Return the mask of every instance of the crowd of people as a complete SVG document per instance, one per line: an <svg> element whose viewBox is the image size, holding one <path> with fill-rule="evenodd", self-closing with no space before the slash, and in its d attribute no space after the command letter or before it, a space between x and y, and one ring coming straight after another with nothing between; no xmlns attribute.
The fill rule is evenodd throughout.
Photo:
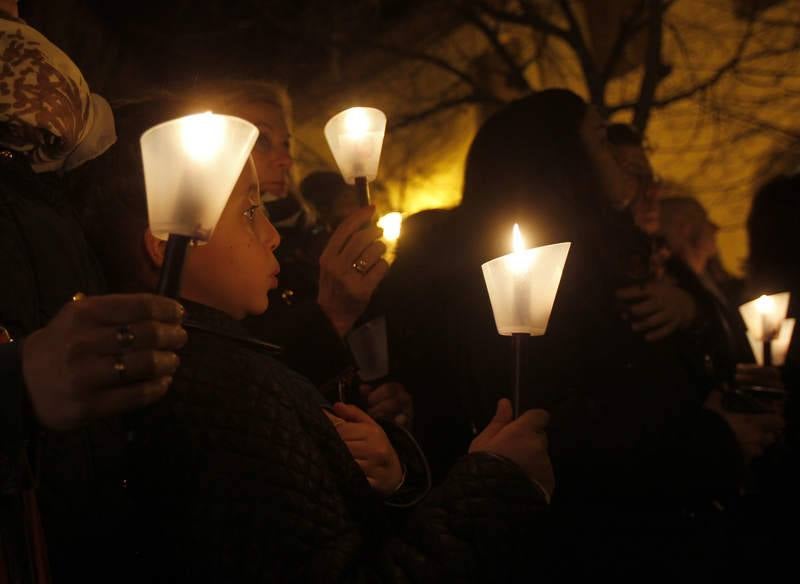
<svg viewBox="0 0 800 584"><path fill-rule="evenodd" d="M390 268L373 206L359 207L353 189L333 173L319 172L294 185L291 102L281 86L263 80L216 80L131 98L113 107L92 92L71 58L19 18L12 3L0 13L0 270L0 582L181 582L185 581L482 582L664 574L730 575L791 561L792 544L776 535L797 516L796 341L781 368L757 365L737 306L763 293L792 292L789 316L797 316L798 271L794 225L800 194L799 175L776 178L755 193L747 226L751 245L745 281L738 281L719 267L715 225L693 197L664 198L643 138L631 125L613 124L569 89L547 89L505 105L483 122L469 149L461 205L409 218ZM149 230L139 137L157 123L207 109L247 119L259 129L258 139L208 244L189 247L178 301L155 295L167 245ZM536 235L532 245L573 242L546 333L528 343L520 415L511 412L510 340L497 334L480 264L507 252L509 227L517 221ZM378 315L386 321L391 371L376 382L362 380L346 340L355 328ZM770 388L769 398L741 398L751 386Z"/></svg>

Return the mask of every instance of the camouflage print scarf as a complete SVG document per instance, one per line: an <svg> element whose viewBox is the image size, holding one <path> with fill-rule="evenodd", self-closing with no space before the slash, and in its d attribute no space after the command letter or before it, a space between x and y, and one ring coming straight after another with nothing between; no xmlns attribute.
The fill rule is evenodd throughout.
<svg viewBox="0 0 800 584"><path fill-rule="evenodd" d="M27 156L34 171L41 172L71 169L101 154L115 142L116 138L112 113L108 104L102 97L92 93L78 68L69 57L36 30L19 21L0 18L0 146L23 153Z"/></svg>

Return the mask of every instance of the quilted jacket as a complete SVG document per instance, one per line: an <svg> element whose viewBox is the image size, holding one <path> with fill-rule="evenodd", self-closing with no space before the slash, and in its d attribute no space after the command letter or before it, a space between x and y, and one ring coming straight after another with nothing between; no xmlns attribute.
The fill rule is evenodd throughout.
<svg viewBox="0 0 800 584"><path fill-rule="evenodd" d="M537 520L544 506L543 497L516 465L489 454L468 455L456 463L447 479L412 510L391 509L370 487L366 478L321 410L322 397L310 383L239 336L238 323L211 309L188 303L190 339L181 354L181 365L168 396L132 424L136 434L120 464L109 441L89 440L97 446L90 467L110 476L96 477L81 491L95 494L83 498L84 511L64 510L66 487L50 500L60 547L52 569L66 581L119 580L120 565L135 581L295 582L400 582L489 581L505 579L513 568L515 544L523 545L541 525ZM108 515L127 508L126 520L116 523ZM124 496L109 494L103 488L124 492Z"/></svg>

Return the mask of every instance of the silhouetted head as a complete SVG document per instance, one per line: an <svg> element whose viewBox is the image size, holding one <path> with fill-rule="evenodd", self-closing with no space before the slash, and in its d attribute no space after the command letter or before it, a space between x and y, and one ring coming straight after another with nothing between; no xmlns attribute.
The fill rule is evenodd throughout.
<svg viewBox="0 0 800 584"><path fill-rule="evenodd" d="M533 235L529 244L539 244L553 238L571 237L576 230L612 210L626 207L636 195L635 181L623 171L615 159L607 138L606 123L595 110L574 93L563 89L549 89L512 102L487 120L477 134L468 154L461 211L474 221L493 224L499 229L502 225L527 222Z"/></svg>

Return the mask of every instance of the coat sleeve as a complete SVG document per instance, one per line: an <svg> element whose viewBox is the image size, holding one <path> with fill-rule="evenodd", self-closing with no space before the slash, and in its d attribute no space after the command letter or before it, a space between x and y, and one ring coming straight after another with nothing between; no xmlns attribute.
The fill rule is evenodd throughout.
<svg viewBox="0 0 800 584"><path fill-rule="evenodd" d="M137 518L149 525L144 558L151 554L155 565L172 566L175 581L214 576L226 581L391 582L444 582L474 580L495 581L512 566L511 559L527 556L514 553L516 543L530 545L529 533L537 529L539 513L546 507L544 496L519 467L504 459L485 454L473 454L458 460L442 484L405 514L392 513L373 489L315 400L309 397L310 384L298 385L294 374L275 367L268 371L269 382L255 385L240 374L247 368L234 349L225 352L227 359L215 361L222 369L216 373L207 355L223 350L216 345L193 355L182 354L181 371L170 393L149 412L138 436L145 470L136 481L147 504L137 509Z"/></svg>
<svg viewBox="0 0 800 584"><path fill-rule="evenodd" d="M542 532L545 503L544 496L512 462L486 454L474 454L463 458L455 464L446 480L417 507L402 531L384 541L382 547L368 563L354 559L346 572L348 581L403 582L492 582L509 581L527 563L545 560L523 550L523 545L536 549L535 540Z"/></svg>

